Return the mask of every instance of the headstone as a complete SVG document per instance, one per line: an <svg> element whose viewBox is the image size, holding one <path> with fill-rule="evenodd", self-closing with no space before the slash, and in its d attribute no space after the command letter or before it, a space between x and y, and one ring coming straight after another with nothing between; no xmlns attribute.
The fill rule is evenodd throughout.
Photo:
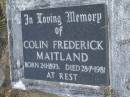
<svg viewBox="0 0 130 97"><path fill-rule="evenodd" d="M24 70L24 77L28 79L44 80L51 81L62 82L82 84L89 85L109 85L109 69L108 71L109 64L108 40L106 10L104 4L97 4L99 5L94 5L78 6L72 7L54 8L35 10L23 11L21 16L22 24L22 32L23 48Z"/></svg>
<svg viewBox="0 0 130 97"><path fill-rule="evenodd" d="M129 18L130 13L129 6L130 2L127 0L121 1L123 0L57 0L59 1L51 0L8 0L8 12L7 16L9 37L11 70L12 87L25 90L38 90L55 94L64 96L75 97L105 97L110 96L111 88L116 96L123 97L130 97L129 89L130 77L129 58L129 38L130 34L128 33L130 29L129 28L130 23Z"/></svg>

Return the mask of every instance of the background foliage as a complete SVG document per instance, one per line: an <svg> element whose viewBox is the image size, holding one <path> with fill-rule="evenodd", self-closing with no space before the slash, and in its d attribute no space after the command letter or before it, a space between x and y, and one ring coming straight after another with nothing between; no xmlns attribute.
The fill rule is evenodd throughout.
<svg viewBox="0 0 130 97"><path fill-rule="evenodd" d="M0 59L1 57L3 52L7 44L7 32L6 19L6 13L5 15L6 11L6 0L0 0Z"/></svg>

